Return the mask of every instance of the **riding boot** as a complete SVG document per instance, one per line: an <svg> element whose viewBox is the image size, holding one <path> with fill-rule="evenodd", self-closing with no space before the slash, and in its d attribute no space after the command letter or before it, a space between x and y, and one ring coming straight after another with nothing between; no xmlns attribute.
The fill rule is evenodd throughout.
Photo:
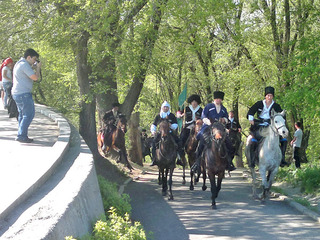
<svg viewBox="0 0 320 240"><path fill-rule="evenodd" d="M229 137L227 136L225 140L225 144L224 144L226 152L227 152L227 168L225 168L229 171L232 171L236 169L232 162L233 158L234 158L235 150Z"/></svg>
<svg viewBox="0 0 320 240"><path fill-rule="evenodd" d="M280 167L288 166L289 164L289 163L285 161L285 154L287 146L287 139L283 138L281 138L280 141L280 147L282 155L281 164L280 162Z"/></svg>
<svg viewBox="0 0 320 240"><path fill-rule="evenodd" d="M227 154L227 158L228 162L227 160L227 166L226 170L231 171L232 171L236 170L235 166L233 164L232 160L233 158L228 155L230 154Z"/></svg>
<svg viewBox="0 0 320 240"><path fill-rule="evenodd" d="M155 144L152 144L152 163L149 165L152 166L158 165L156 159L156 148Z"/></svg>
<svg viewBox="0 0 320 240"><path fill-rule="evenodd" d="M250 163L248 163L249 165L249 167L253 168L255 167L255 163L257 158L257 152L256 154L257 150L256 152L257 146L258 144L256 139L252 139L250 143Z"/></svg>
<svg viewBox="0 0 320 240"><path fill-rule="evenodd" d="M152 162L150 166L158 165L156 157L156 150L159 145L158 144L160 140L160 138L159 140L160 136L159 133L156 133L152 142Z"/></svg>
<svg viewBox="0 0 320 240"><path fill-rule="evenodd" d="M201 159L203 150L205 145L203 137L200 137L200 138L195 154L196 152L196 160L194 164L192 165L191 170L194 172L199 174L200 176L201 170Z"/></svg>
<svg viewBox="0 0 320 240"><path fill-rule="evenodd" d="M184 163L182 162L182 158L185 154L182 144L182 141L178 138L176 138L177 144L178 145L177 148L178 153L177 156L178 154L177 158L177 162L176 162L177 164L183 166L184 168Z"/></svg>

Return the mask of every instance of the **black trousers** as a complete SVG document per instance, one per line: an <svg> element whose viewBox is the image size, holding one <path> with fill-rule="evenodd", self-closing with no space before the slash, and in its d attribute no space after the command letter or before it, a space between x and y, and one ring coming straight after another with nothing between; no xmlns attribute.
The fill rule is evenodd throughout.
<svg viewBox="0 0 320 240"><path fill-rule="evenodd" d="M301 162L300 153L300 147L294 147L294 154L293 158L295 159L295 164L296 168L300 168L300 162L301 164L300 160Z"/></svg>

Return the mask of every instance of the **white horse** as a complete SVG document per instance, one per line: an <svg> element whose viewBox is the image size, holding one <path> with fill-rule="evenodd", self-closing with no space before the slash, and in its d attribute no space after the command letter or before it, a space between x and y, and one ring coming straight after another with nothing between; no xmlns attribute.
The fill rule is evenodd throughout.
<svg viewBox="0 0 320 240"><path fill-rule="evenodd" d="M265 138L263 140L259 145L257 151L259 151L259 169L260 175L262 179L262 183L263 191L259 197L257 196L256 189L256 175L254 167L250 167L252 177L253 181L252 183L253 197L257 199L265 200L269 193L273 180L277 173L282 159L282 155L279 143L279 136L286 138L288 135L288 129L286 128L285 121L284 117L285 115L284 111L277 113L272 109L271 113L270 124L268 127L261 128L259 131L260 135ZM245 151L246 158L250 163L250 152L248 146L252 137L251 135L248 136Z"/></svg>

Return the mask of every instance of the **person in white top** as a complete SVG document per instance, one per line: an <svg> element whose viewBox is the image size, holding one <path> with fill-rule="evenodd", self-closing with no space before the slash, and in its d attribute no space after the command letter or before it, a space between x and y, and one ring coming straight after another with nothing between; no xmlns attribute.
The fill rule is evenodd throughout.
<svg viewBox="0 0 320 240"><path fill-rule="evenodd" d="M302 139L303 133L301 127L302 126L301 122L296 122L295 125L296 130L294 134L294 137L290 144L292 146L293 146L294 151L294 155L293 157L295 161L295 164L296 168L300 168L301 161L300 154L300 150Z"/></svg>
<svg viewBox="0 0 320 240"><path fill-rule="evenodd" d="M8 106L8 98L11 94L11 90L13 85L13 80L12 82L13 77L12 73L13 65L13 60L10 58L8 58L3 61L3 62L0 69L1 69L1 76L3 85L4 93L3 103L5 110Z"/></svg>

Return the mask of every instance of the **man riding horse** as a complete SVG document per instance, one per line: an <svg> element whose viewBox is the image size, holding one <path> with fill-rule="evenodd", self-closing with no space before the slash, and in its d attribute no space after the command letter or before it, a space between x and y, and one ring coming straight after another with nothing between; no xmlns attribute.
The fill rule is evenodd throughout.
<svg viewBox="0 0 320 240"><path fill-rule="evenodd" d="M156 149L160 140L161 136L160 135L158 131L157 133L157 127L160 122L164 120L168 121L170 125L171 133L171 135L174 139L177 145L177 150L181 158L182 157L184 156L184 150L181 142L180 139L174 132L177 128L178 127L177 120L174 114L170 112L170 104L166 101L164 101L161 107L160 113L155 117L153 124L152 124L150 129L151 133L154 137L154 139L152 143L152 162L150 166L152 166L157 165L156 156ZM178 158L177 164L182 165L183 165L180 158Z"/></svg>
<svg viewBox="0 0 320 240"><path fill-rule="evenodd" d="M203 109L201 108L199 104L201 104L201 100L199 95L193 94L187 100L189 104L185 109L186 110L182 112L181 117L184 117L185 122L181 130L180 138L182 142L182 146L185 146L187 140L190 134L191 129L193 128L197 120L202 118L201 117Z"/></svg>
<svg viewBox="0 0 320 240"><path fill-rule="evenodd" d="M222 104L224 97L224 92L220 91L214 91L214 99L213 103L207 104L202 113L202 119L204 123L202 127L200 132L198 133L197 138L199 142L196 153L196 158L197 158L196 162L192 168L199 173L200 171L200 166L202 155L204 149L211 141L211 134L210 127L212 123L220 121L225 124L228 123L228 113L226 109ZM232 161L234 154L234 149L230 140L228 136L226 136L225 141L225 145L227 149L228 155L227 157L228 161L227 170L232 171L236 169L233 164Z"/></svg>
<svg viewBox="0 0 320 240"><path fill-rule="evenodd" d="M248 145L250 152L250 161L249 166L254 168L256 160L258 160L257 152L259 142L262 138L259 133L259 128L267 126L270 124L270 115L272 108L276 113L282 112L282 107L273 100L275 91L273 87L269 86L265 88L265 99L257 102L249 109L247 116L250 123L251 124L250 129L250 135L252 136L251 140ZM289 164L285 160L285 153L287 145L287 139L280 137L280 147L282 154L282 158L280 166L282 167ZM258 123L255 123L254 115L257 114L258 118Z"/></svg>
<svg viewBox="0 0 320 240"><path fill-rule="evenodd" d="M235 120L234 111L232 110L230 111L229 112L229 119L228 117L229 122L226 124L226 128L228 133L229 138L230 138L236 153L237 155L241 140L241 133L242 129L240 124L238 120L236 118Z"/></svg>
<svg viewBox="0 0 320 240"><path fill-rule="evenodd" d="M102 150L105 150L107 146L110 147L112 143L112 134L116 127L117 122L121 113L119 110L120 103L116 102L112 104L112 109L106 112L103 117L103 122L105 125L103 132L104 130L104 143L102 147Z"/></svg>

